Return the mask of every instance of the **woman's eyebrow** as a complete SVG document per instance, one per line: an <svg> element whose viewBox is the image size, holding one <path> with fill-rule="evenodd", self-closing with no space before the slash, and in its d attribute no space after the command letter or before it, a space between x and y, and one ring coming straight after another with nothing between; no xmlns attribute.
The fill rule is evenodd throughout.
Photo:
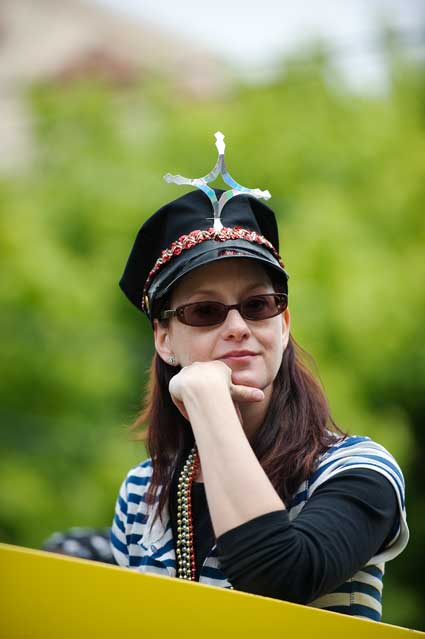
<svg viewBox="0 0 425 639"><path fill-rule="evenodd" d="M214 297L221 294L220 289L215 289L201 288L191 292L188 296L188 300L198 295L203 296L212 296ZM244 294L252 289L263 287L268 287L269 282L263 281L248 284L243 290Z"/></svg>
<svg viewBox="0 0 425 639"><path fill-rule="evenodd" d="M218 294L220 292L216 289L212 289L202 288L194 291L189 294L189 297L192 297L196 295L211 295L213 296Z"/></svg>

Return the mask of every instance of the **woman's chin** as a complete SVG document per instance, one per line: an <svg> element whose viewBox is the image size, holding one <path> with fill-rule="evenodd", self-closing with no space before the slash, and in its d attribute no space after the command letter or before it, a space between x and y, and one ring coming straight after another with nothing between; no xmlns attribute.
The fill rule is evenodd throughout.
<svg viewBox="0 0 425 639"><path fill-rule="evenodd" d="M252 372L248 371L232 371L232 384L247 386L257 388L261 388L262 386L258 376L255 376Z"/></svg>

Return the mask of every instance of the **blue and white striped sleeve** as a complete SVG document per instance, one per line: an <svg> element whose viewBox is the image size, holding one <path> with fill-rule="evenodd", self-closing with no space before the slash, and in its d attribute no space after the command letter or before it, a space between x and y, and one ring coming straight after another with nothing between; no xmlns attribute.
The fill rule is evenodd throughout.
<svg viewBox="0 0 425 639"><path fill-rule="evenodd" d="M125 567L129 567L129 555L128 551L126 530L127 524L127 511L128 507L127 496L127 476L121 486L116 503L115 512L110 535L111 546L113 554L118 565Z"/></svg>
<svg viewBox="0 0 425 639"><path fill-rule="evenodd" d="M409 532L406 519L405 500L405 485L402 471L393 456L382 446L367 437L351 436L333 446L322 458L316 470L309 480L309 497L313 494L318 488L331 478L355 468L365 468L373 470L381 474L389 481L393 488L398 501L399 513L398 519L395 523L390 540L380 554L371 558L367 565L374 564L391 560L400 554L407 544L409 537Z"/></svg>

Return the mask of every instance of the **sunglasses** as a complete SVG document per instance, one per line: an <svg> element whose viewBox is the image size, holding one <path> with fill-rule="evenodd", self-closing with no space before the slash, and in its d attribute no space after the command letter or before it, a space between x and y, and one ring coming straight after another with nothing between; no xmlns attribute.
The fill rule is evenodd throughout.
<svg viewBox="0 0 425 639"><path fill-rule="evenodd" d="M246 298L237 304L228 305L214 301L203 301L185 304L173 309L163 311L160 315L161 320L168 319L175 316L181 323L191 326L198 327L218 325L224 322L230 310L236 309L244 319L254 321L259 321L271 318L280 314L287 308L288 300L287 294L279 293L266 294L251 296Z"/></svg>

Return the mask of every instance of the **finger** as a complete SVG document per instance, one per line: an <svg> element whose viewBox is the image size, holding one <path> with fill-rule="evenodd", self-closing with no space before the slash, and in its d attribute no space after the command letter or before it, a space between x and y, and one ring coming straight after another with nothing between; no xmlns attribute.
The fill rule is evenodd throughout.
<svg viewBox="0 0 425 639"><path fill-rule="evenodd" d="M231 384L231 395L234 401L241 402L249 402L262 401L264 398L264 394L262 390L257 388L240 385Z"/></svg>

